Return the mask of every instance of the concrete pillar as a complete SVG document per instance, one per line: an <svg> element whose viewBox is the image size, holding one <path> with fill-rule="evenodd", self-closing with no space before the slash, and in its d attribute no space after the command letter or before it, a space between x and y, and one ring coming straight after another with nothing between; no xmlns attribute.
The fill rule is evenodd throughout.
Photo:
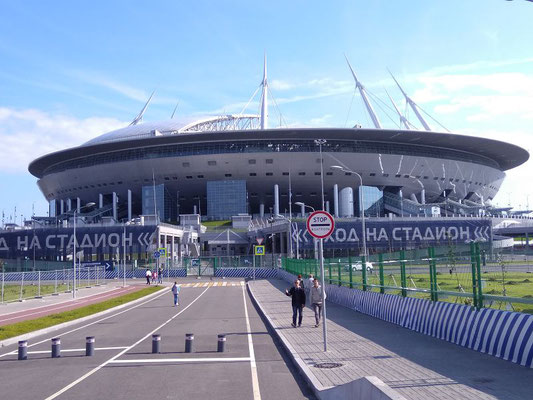
<svg viewBox="0 0 533 400"><path fill-rule="evenodd" d="M103 194L100 193L99 196L99 208L102 208L103 206Z"/></svg>
<svg viewBox="0 0 533 400"><path fill-rule="evenodd" d="M275 254L276 252L276 235L274 234L272 234L272 253Z"/></svg>
<svg viewBox="0 0 533 400"><path fill-rule="evenodd" d="M337 219L339 216L339 199L338 184L335 184L333 188L334 204L334 215Z"/></svg>
<svg viewBox="0 0 533 400"><path fill-rule="evenodd" d="M132 217L132 194L131 190L128 189L127 194L128 213L128 221L131 221Z"/></svg>
<svg viewBox="0 0 533 400"><path fill-rule="evenodd" d="M261 218L264 217L264 211L265 207L264 203L261 203L259 209L259 215Z"/></svg>
<svg viewBox="0 0 533 400"><path fill-rule="evenodd" d="M65 212L64 205L64 201L62 198L60 201L60 214L63 214Z"/></svg>
<svg viewBox="0 0 533 400"><path fill-rule="evenodd" d="M340 192L340 200L339 209L340 217L347 217L349 218L354 216L354 210L353 189L350 187L344 187Z"/></svg>
<svg viewBox="0 0 533 400"><path fill-rule="evenodd" d="M326 212L328 212L329 214L330 210L330 205L329 201L327 201L325 202L325 206Z"/></svg>
<svg viewBox="0 0 533 400"><path fill-rule="evenodd" d="M275 184L274 187L274 215L279 215L279 188L278 184Z"/></svg>
<svg viewBox="0 0 533 400"><path fill-rule="evenodd" d="M300 205L301 211L301 213L302 219L305 215L305 205L303 203Z"/></svg>
<svg viewBox="0 0 533 400"><path fill-rule="evenodd" d="M197 212L197 205L194 205L193 208L193 214L195 214L196 216Z"/></svg>
<svg viewBox="0 0 533 400"><path fill-rule="evenodd" d="M421 201L422 204L426 204L425 193L425 189L422 189L420 193Z"/></svg>
<svg viewBox="0 0 533 400"><path fill-rule="evenodd" d="M79 213L81 208L81 199L78 197L76 200L76 212Z"/></svg>
<svg viewBox="0 0 533 400"><path fill-rule="evenodd" d="M71 211L72 209L72 201L69 197L67 200L67 211Z"/></svg>
<svg viewBox="0 0 533 400"><path fill-rule="evenodd" d="M285 234L284 233L280 233L280 253L282 254L286 254L285 242L284 238Z"/></svg>
<svg viewBox="0 0 533 400"><path fill-rule="evenodd" d="M116 221L117 219L117 208L118 198L115 191L112 195L113 213L113 217Z"/></svg>

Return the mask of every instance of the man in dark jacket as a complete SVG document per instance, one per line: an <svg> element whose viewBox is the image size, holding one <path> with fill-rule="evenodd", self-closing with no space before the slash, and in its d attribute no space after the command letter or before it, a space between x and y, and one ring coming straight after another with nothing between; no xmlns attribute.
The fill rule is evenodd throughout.
<svg viewBox="0 0 533 400"><path fill-rule="evenodd" d="M306 303L306 297L304 289L300 285L300 281L296 280L293 287L285 291L286 295L292 297L292 306L293 312L292 321L292 326L296 328L296 319L298 313L298 326L301 326L303 315L302 316L303 308Z"/></svg>

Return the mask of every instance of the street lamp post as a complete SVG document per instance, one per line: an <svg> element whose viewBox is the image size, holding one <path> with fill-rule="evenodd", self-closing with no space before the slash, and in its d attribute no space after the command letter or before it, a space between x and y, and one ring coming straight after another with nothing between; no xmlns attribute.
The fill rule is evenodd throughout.
<svg viewBox="0 0 533 400"><path fill-rule="evenodd" d="M312 210L313 213L315 210L314 208L302 202L295 202L295 205L305 208L303 209L308 208ZM313 239L315 256L315 260L317 258L316 255L316 247L315 242L316 244L316 239ZM297 246L297 250L298 252L299 238L299 234L298 236Z"/></svg>
<svg viewBox="0 0 533 400"><path fill-rule="evenodd" d="M333 169L340 170L346 172L354 174L358 177L360 181L361 195L361 207L362 227L363 235L362 233L363 241L363 254L365 258L366 263L367 252L366 241L366 235L365 214L364 191L362 187L363 185L363 181L361 175L358 173L341 166L335 165L330 167ZM366 264L362 266L366 269Z"/></svg>
<svg viewBox="0 0 533 400"><path fill-rule="evenodd" d="M75 207L73 214L73 281L73 292L72 290L74 300L76 297L76 263L77 259L76 250L77 245L76 232L76 215L78 211ZM95 205L94 201L89 203L88 203L84 206L79 209L80 210L84 208L91 207Z"/></svg>

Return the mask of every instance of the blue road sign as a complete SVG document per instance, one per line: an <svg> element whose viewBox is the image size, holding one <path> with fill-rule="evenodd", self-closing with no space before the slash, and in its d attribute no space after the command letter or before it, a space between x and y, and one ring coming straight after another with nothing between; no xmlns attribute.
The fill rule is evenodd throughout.
<svg viewBox="0 0 533 400"><path fill-rule="evenodd" d="M153 256L154 258L158 258L160 257L160 253L158 249L157 251L154 251Z"/></svg>

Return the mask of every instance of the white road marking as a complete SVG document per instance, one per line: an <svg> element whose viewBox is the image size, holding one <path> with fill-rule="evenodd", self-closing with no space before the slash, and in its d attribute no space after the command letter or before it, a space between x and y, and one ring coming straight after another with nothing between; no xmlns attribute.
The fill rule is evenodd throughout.
<svg viewBox="0 0 533 400"><path fill-rule="evenodd" d="M199 283L197 283L193 285L193 287L197 287L201 284Z"/></svg>
<svg viewBox="0 0 533 400"><path fill-rule="evenodd" d="M66 335L87 327L101 322L114 317L131 310L148 303L158 298L167 293L171 289L163 289L160 294L144 302L138 304L119 312L90 323L83 325L79 327L66 332L61 333L61 335ZM48 337L48 338L35 343L29 344L27 348L32 347L51 340L53 338L58 337L56 335ZM1 358L8 355L16 353L18 351L12 351L12 352L1 354L0 357Z"/></svg>
<svg viewBox="0 0 533 400"><path fill-rule="evenodd" d="M208 287L209 283L207 282L206 282L201 286L204 287Z"/></svg>
<svg viewBox="0 0 533 400"><path fill-rule="evenodd" d="M261 397L259 387L258 377L254 351L251 331L249 319L246 302L245 289L242 285L242 289L245 313L249 347L250 361L252 380L253 392L253 400L261 400Z"/></svg>
<svg viewBox="0 0 533 400"><path fill-rule="evenodd" d="M207 362L233 362L250 361L250 357L240 357L238 358L176 358L154 359L139 359L135 360L129 359L119 360L115 360L108 362L111 364L131 364L154 363L184 363Z"/></svg>
<svg viewBox="0 0 533 400"><path fill-rule="evenodd" d="M96 351L109 350L121 350L126 348L128 347L123 346L121 347L105 347L97 348L93 349ZM68 352L84 352L87 350L84 348L80 348L78 349L61 349L61 353ZM28 351L27 354L44 354L49 353L52 351L50 350L43 350L41 351ZM10 354L17 354L17 352L13 352Z"/></svg>
<svg viewBox="0 0 533 400"><path fill-rule="evenodd" d="M45 400L51 400L56 398L84 380L124 354L131 349L136 346L140 343L145 340L157 331L169 323L195 303L208 289L207 287L203 292L198 295L193 301L182 310L147 334L132 345L126 348L114 356L98 366L63 388L59 391L46 398Z"/></svg>
<svg viewBox="0 0 533 400"><path fill-rule="evenodd" d="M223 282L222 285L223 287L227 286L227 282Z"/></svg>

